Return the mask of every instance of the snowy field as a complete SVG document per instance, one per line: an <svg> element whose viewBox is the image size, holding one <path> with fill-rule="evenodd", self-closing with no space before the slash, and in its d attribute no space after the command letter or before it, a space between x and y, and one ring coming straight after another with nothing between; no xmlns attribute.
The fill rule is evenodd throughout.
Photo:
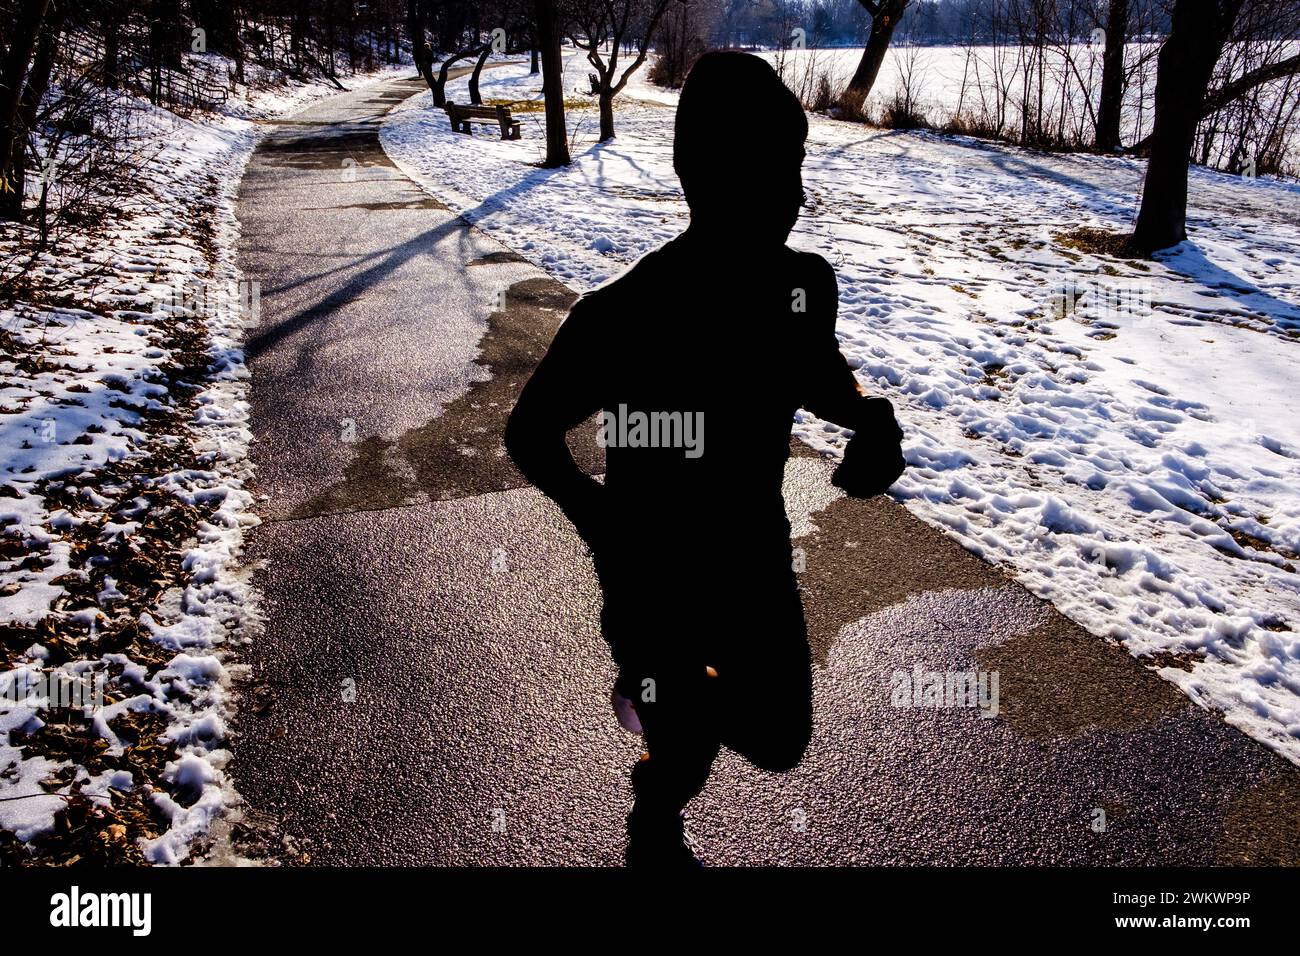
<svg viewBox="0 0 1300 956"><path fill-rule="evenodd" d="M895 43L886 56L868 101L868 115L878 115L895 97L910 100L915 111L938 127L958 115L1015 131L1025 96L1026 63L1031 51L1013 45L965 47L960 45L908 46ZM1060 115L1067 117L1066 128L1083 130L1085 140L1091 136L1091 117L1083 89L1093 90L1093 109L1101 82L1103 43L1083 43L1067 48L1051 47L1044 51L1041 104L1038 100L1037 71L1030 70L1029 111L1041 110L1048 123ZM819 76L827 75L834 90L845 88L859 62L862 50L855 48L795 49L763 53L792 88L807 98ZM1126 63L1134 73L1125 91L1121 128L1121 141L1133 144L1152 131L1157 44L1131 43L1126 46ZM1285 88L1281 83L1260 87L1258 106L1266 115L1273 115ZM1291 141L1287 162L1292 165L1300 162L1300 142ZM1300 52L1294 44L1288 53ZM1006 92L1000 104L999 89Z"/></svg>
<svg viewBox="0 0 1300 956"><path fill-rule="evenodd" d="M245 327L256 319L257 292L236 271L234 195L243 167L260 134L256 120L285 113L337 89L324 82L232 97L224 113L184 119L141 101L123 101L121 119L133 127L139 182L118 203L110 220L88 225L55 256L44 255L33 269L40 286L69 302L20 301L0 312L0 528L0 627L5 655L0 667L0 827L24 843L52 830L58 810L79 805L103 816L102 839L120 844L113 858L131 860L135 843L150 863L181 863L233 796L225 776L225 724L230 703L220 647L244 620L246 591L234 563L246 528L255 523L248 491L246 374L239 346ZM52 707L50 670L103 694L88 731L71 733L41 718ZM0 239L8 268L15 237L8 231ZM116 580L106 567L130 572L132 581Z"/></svg>
<svg viewBox="0 0 1300 956"><path fill-rule="evenodd" d="M893 102L910 104L911 112L940 130L957 117L967 124L964 129L998 129L1004 137L1017 138L1023 106L1031 117L1040 112L1049 131L1059 122L1067 141L1090 142L1093 135L1092 110L1096 108L1101 79L1103 43L1097 42L1045 49L1043 74L1029 66L1032 51L1013 45L989 46L893 46L886 56L865 108L868 117L882 117ZM805 102L811 102L819 78L826 75L835 91L845 88L861 57L859 49L796 49L763 53ZM1131 43L1126 48L1126 61L1132 73L1121 109L1121 142L1135 144L1152 132L1157 44ZM1296 96L1285 83L1277 82L1258 88L1256 107L1263 116L1276 117L1285 95ZM1280 157L1281 169L1293 176L1300 167L1300 130L1292 129ZM1223 166L1237 141L1221 135L1212 145L1210 166ZM1299 43L1278 55L1300 53ZM1247 140L1248 148L1261 148L1259 141ZM1084 90L1092 91L1091 104Z"/></svg>
<svg viewBox="0 0 1300 956"><path fill-rule="evenodd" d="M840 278L840 345L866 390L892 399L905 427L909 470L892 491L912 511L1014 576L1094 633L1116 638L1198 702L1295 762L1300 762L1300 403L1294 384L1300 326L1300 188L1293 183L1239 179L1199 169L1191 173L1190 241L1153 261L1130 261L1086 252L1061 236L1082 226L1126 230L1134 220L1144 168L1142 161L1035 153L967 139L887 131L812 117L805 172L808 205L790 242L831 260ZM592 289L685 228L688 214L670 166L674 95L648 87L640 74L619 101L616 141L597 146L594 108L570 112L575 164L563 170L541 170L542 116L524 111L521 141L453 134L426 94L412 98L390 117L381 136L391 157L441 199L575 289ZM519 64L483 74L484 98L536 99L540 81ZM796 423L799 436L832 453L843 441L838 431L810 418ZM569 96L583 97L588 65L571 54L565 71ZM449 98L465 102L464 80L449 85ZM743 326L737 325L736 352L744 355Z"/></svg>

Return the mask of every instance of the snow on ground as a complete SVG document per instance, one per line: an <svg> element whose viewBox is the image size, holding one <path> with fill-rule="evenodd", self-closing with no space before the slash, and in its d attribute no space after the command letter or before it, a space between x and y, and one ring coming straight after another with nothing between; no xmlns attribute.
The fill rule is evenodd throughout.
<svg viewBox="0 0 1300 956"><path fill-rule="evenodd" d="M0 312L0 639L0 829L23 843L50 833L59 810L89 801L103 825L90 838L120 845L115 859L181 863L233 795L222 769L229 756L223 745L230 698L219 648L244 619L245 588L233 566L246 528L255 523L248 491L246 377L239 342L256 315L257 289L238 274L233 200L241 172L261 132L256 122L337 90L321 83L293 85L232 98L222 113L182 118L137 100L121 100L121 119L134 127L138 178L107 221L89 224L55 254L39 258L32 274L49 299L15 301ZM103 706L71 730L52 715L50 671L99 685ZM0 236L6 254L15 247L11 229Z"/></svg>
<svg viewBox="0 0 1300 956"><path fill-rule="evenodd" d="M891 398L907 431L909 470L892 491L895 497L1095 633L1118 639L1200 703L1295 762L1300 761L1300 402L1294 386L1300 322L1300 186L1274 181L1246 181L1197 168L1191 175L1190 241L1150 262L1093 254L1063 235L1082 226L1126 230L1134 219L1144 167L1141 161L1031 152L968 139L889 131L812 117L805 174L808 204L790 242L828 257L840 276L840 346L867 390ZM643 75L620 103L614 142L599 145L595 110L575 110L568 119L578 134L571 168L540 170L541 114L525 112L521 141L454 134L426 97L415 97L390 116L381 136L391 157L441 199L579 291L597 286L686 227L688 214L671 169L672 109L661 92L638 101ZM540 81L522 65L484 74L485 98L534 99ZM805 416L795 429L811 445L832 453L844 438L837 429ZM574 53L567 58L566 87L580 91L587 65Z"/></svg>

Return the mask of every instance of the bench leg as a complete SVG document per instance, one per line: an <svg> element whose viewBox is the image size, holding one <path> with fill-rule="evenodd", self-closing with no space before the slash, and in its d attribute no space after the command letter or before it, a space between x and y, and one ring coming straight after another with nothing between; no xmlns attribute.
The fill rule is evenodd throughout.
<svg viewBox="0 0 1300 956"><path fill-rule="evenodd" d="M520 139L520 125L517 121L511 123L509 139L514 140Z"/></svg>

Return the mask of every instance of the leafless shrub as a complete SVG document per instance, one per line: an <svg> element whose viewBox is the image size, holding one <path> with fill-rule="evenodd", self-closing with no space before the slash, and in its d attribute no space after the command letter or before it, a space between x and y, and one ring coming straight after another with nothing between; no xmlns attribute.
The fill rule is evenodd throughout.
<svg viewBox="0 0 1300 956"><path fill-rule="evenodd" d="M999 131L996 125L985 115L976 115L968 112L952 114L939 128L943 133L989 139L996 139L999 135Z"/></svg>
<svg viewBox="0 0 1300 956"><path fill-rule="evenodd" d="M58 255L71 240L81 240L120 218L129 198L147 194L150 187L139 171L163 145L138 122L145 106L129 94L102 86L95 71L68 54L59 63L53 82L35 117L30 143L32 175L26 177L25 221L6 223L0 234L0 300L7 301L32 291L31 269L44 256ZM109 263L80 262L75 276L63 276L59 285L87 292Z"/></svg>
<svg viewBox="0 0 1300 956"><path fill-rule="evenodd" d="M906 95L901 92L895 92L882 108L877 124L886 128L907 130L912 129L926 128L930 126L925 116L917 111L914 105Z"/></svg>
<svg viewBox="0 0 1300 956"><path fill-rule="evenodd" d="M807 108L814 112L821 113L826 113L837 98L839 94L828 73L823 71L816 79L811 99L806 104Z"/></svg>

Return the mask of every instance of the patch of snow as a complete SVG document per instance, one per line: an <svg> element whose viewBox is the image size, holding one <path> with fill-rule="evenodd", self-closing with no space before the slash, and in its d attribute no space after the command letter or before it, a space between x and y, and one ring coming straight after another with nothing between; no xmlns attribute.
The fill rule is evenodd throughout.
<svg viewBox="0 0 1300 956"><path fill-rule="evenodd" d="M104 314L72 309L39 309L23 303L0 312L0 326L33 354L56 353L61 360L48 368L22 370L8 355L0 356L0 483L13 495L0 497L0 525L8 536L43 545L49 565L24 568L20 560L0 560L0 623L31 625L55 614L75 541L64 534L95 518L109 517L101 533L134 534L139 520L121 520L133 503L108 497L95 476L104 466L139 459L149 441L139 412L172 403L159 368L175 358L153 325L179 317L205 324L209 377L196 397L188 432L171 440L189 443L198 467L178 468L154 477L149 485L182 502L211 509L193 541L181 542L185 582L141 620L156 644L175 654L167 666L152 671L120 653L82 662L91 668L120 668L136 695L102 707L92 725L119 755L123 746L109 725L121 712L150 710L165 715L168 727L162 739L175 745L179 757L166 769L165 780L187 797L182 802L155 788L151 796L171 825L142 848L148 861L178 864L236 797L226 774L225 725L232 704L221 650L229 635L248 621L248 592L235 565L246 529L257 523L249 492L247 373L240 344L254 311L235 258L239 229L233 202L243 168L264 130L258 122L338 91L325 81L243 94L233 98L220 113L183 118L139 101L122 101L140 137L150 143L139 175L146 188L123 198L123 217L35 266L55 288L78 288ZM25 759L9 734L38 729L41 698L20 704L0 700L0 824L26 842L49 830L72 785L91 797L142 783L118 772L91 779L82 767L69 784L47 793L39 782L69 766L37 755ZM36 489L41 482L61 478L79 485L76 514L48 503ZM0 687L35 678L48 651L37 643L21 661L0 673ZM205 213L215 247L213 262L185 224L196 203L212 203ZM411 72L409 65L386 68L354 82L353 88ZM105 611L123 597L110 577L97 597ZM94 608L63 616L70 622L93 628L98 615Z"/></svg>

